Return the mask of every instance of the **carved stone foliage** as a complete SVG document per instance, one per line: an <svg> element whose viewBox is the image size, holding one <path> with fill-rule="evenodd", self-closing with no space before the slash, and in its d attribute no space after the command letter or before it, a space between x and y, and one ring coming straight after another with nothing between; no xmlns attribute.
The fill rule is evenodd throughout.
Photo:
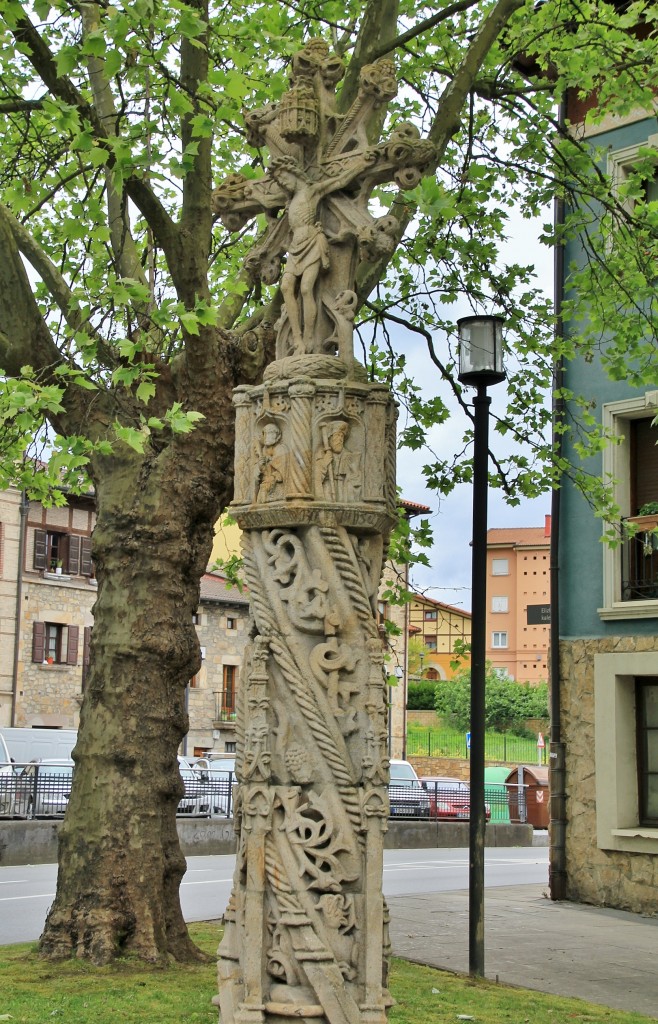
<svg viewBox="0 0 658 1024"><path fill-rule="evenodd" d="M382 561L381 537L359 536L343 527L314 525L245 531L243 557L257 634L246 659L238 711L239 848L234 889L219 954L220 1007L223 1021L321 1017L333 1022L383 1021L390 998L384 983L386 935L385 907L381 891L382 840L388 814L386 696L383 653L373 610Z"/></svg>
<svg viewBox="0 0 658 1024"><path fill-rule="evenodd" d="M277 324L277 359L308 353L337 355L348 366L352 364L352 335L356 298L354 283L359 260L374 261L391 252L397 241L395 217L387 215L376 217L367 209L371 191L380 184L394 180L401 189L414 188L435 157L434 148L411 123L399 123L388 138L377 144L370 143L365 130L373 114L397 94L394 63L386 57L362 69L358 95L346 115L337 114L334 91L344 72L341 59L331 54L325 42L313 39L293 58L290 88L278 103L244 113L248 140L255 147L267 147L271 158L266 172L259 180L232 173L213 192L213 211L229 230L241 230L255 215L265 213L268 226L246 260L249 273L269 285L279 280L283 299L283 312Z"/></svg>

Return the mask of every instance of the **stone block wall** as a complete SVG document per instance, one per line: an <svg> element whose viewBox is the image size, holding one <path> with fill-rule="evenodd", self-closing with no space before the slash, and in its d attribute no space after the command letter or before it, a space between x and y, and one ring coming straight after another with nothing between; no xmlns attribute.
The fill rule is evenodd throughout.
<svg viewBox="0 0 658 1024"><path fill-rule="evenodd" d="M42 579L24 582L18 674L20 686L18 695L16 727L27 727L43 725L71 728L78 728L82 691L83 627L94 624L91 611L97 592L86 580L64 582ZM32 647L33 625L35 621L55 622L80 628L77 665L54 664L48 665L32 661Z"/></svg>
<svg viewBox="0 0 658 1024"><path fill-rule="evenodd" d="M227 743L235 740L235 722L215 723L215 694L223 690L224 665L230 665L236 668L235 690L240 686L239 673L248 637L250 620L248 604L234 605L227 602L204 601L202 596L198 617L197 632L202 649L205 656L201 668L189 690L188 709L190 724L187 740L187 754L191 755L196 751L224 751ZM229 618L232 623L233 629L227 625Z"/></svg>
<svg viewBox="0 0 658 1024"><path fill-rule="evenodd" d="M0 726L11 726L16 616L17 570L20 526L19 519L20 492L13 487L0 492Z"/></svg>
<svg viewBox="0 0 658 1024"><path fill-rule="evenodd" d="M566 749L566 836L567 898L574 901L653 915L658 913L658 841L655 854L600 849L597 844L595 754L594 656L598 654L620 654L658 651L658 637L610 637L605 638L564 640L560 642L560 658L562 734Z"/></svg>
<svg viewBox="0 0 658 1024"><path fill-rule="evenodd" d="M470 772L470 761L463 759L440 757L410 757L409 759L419 777L426 776L443 776L468 781ZM503 765L501 761L487 761L486 766ZM511 771L514 765L505 765Z"/></svg>

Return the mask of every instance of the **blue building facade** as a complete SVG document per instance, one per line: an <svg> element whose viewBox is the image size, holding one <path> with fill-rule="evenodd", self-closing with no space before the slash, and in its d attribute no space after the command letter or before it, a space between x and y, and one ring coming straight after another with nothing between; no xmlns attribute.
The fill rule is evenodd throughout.
<svg viewBox="0 0 658 1024"><path fill-rule="evenodd" d="M640 390L622 380L612 381L600 363L575 359L565 367L565 387L592 400L595 417L616 437L616 442L582 463L573 444L566 443L564 453L570 462L611 483L620 512L619 521L611 525L617 543L603 543L604 525L575 486L566 479L560 493L559 562L559 598L560 726L565 756L565 845L566 897L573 900L651 914L658 913L658 532L658 432L652 421L658 416L658 349L648 384ZM640 147L658 143L658 121L644 116L600 129L587 140L602 153L603 169L618 183L631 171ZM573 243L565 262L579 258L578 249ZM569 289L568 268L564 284Z"/></svg>

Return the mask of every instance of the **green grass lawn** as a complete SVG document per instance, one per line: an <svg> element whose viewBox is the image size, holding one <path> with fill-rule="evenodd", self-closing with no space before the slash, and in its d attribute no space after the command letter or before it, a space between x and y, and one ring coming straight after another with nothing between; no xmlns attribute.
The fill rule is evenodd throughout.
<svg viewBox="0 0 658 1024"><path fill-rule="evenodd" d="M27 1024L145 1024L217 1024L218 1010L210 1004L216 989L215 963L153 970L127 959L107 968L94 968L82 962L47 963L38 957L35 945L0 946L0 1021ZM471 979L394 959L390 986L397 1003L390 1013L391 1024L443 1024L459 1020L462 1014L480 1024L651 1024L650 1017L597 1006L581 1001ZM221 932L215 923L191 924L190 931L197 944L211 955L215 952Z"/></svg>
<svg viewBox="0 0 658 1024"><path fill-rule="evenodd" d="M407 729L407 756L421 756L467 758L466 734L457 730L443 727L428 727L412 722ZM522 737L509 733L502 733L487 731L485 735L485 756L486 760L501 761L511 764L538 764L537 737ZM548 739L545 738L545 747L539 752L543 765L548 762Z"/></svg>

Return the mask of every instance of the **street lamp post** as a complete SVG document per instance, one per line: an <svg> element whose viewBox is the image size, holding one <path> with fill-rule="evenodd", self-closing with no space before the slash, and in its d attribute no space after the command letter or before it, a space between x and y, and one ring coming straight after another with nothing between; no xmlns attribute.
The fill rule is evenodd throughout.
<svg viewBox="0 0 658 1024"><path fill-rule="evenodd" d="M472 596L470 749L469 890L469 974L484 977L484 856L486 823L484 781L486 610L486 589L488 466L488 428L490 399L486 388L505 379L502 360L502 318L498 316L470 316L458 320L459 342L459 379L461 383L478 388L474 406L473 507L472 532Z"/></svg>

